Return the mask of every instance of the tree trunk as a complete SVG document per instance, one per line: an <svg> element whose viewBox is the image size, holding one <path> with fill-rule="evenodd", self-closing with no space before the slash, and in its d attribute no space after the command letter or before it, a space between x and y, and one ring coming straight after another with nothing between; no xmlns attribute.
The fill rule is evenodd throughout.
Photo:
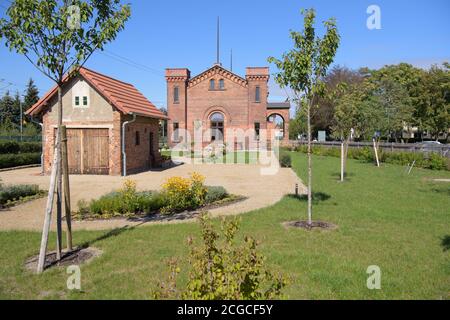
<svg viewBox="0 0 450 320"><path fill-rule="evenodd" d="M312 98L311 100L308 104L307 111L307 124L308 146L308 153L307 151L308 159L308 224L312 226L312 144L311 123L311 112Z"/></svg>
<svg viewBox="0 0 450 320"><path fill-rule="evenodd" d="M62 88L61 84L58 84L58 123L57 146L57 156L58 154L57 162L57 212L56 217L57 235L57 239L56 250L57 260L61 260L62 242L62 154L61 150L62 140L61 130L62 126L63 111L62 106Z"/></svg>

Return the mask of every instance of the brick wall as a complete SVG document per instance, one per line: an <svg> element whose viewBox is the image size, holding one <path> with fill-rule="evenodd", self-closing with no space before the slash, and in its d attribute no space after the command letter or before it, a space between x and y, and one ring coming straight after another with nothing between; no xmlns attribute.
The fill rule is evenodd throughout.
<svg viewBox="0 0 450 320"><path fill-rule="evenodd" d="M147 118L138 116L135 122L131 123L126 126L125 140L126 144L127 168L127 174L135 173L147 170L153 167L157 167L161 165L162 159L158 149L159 147L159 121L156 119ZM150 157L150 140L151 132L153 137L153 157ZM132 116L125 116L122 121L127 121L132 120ZM137 140L136 135L137 131L139 134L139 145L136 144Z"/></svg>
<svg viewBox="0 0 450 320"><path fill-rule="evenodd" d="M174 123L178 123L180 129L185 128L189 131L192 138L194 137L194 123L201 122L205 131L210 128L210 117L212 113L219 112L224 115L225 137L228 129L241 129L245 131L254 128L256 122L260 123L260 129L266 129L267 121L266 117L267 105L269 68L247 68L246 79L242 78L217 65L190 80L189 69L166 69L168 112L168 130L169 144L172 148L177 143L171 139L173 132ZM179 103L174 103L174 87L179 87ZM258 86L260 91L260 101L256 101L256 90ZM215 89L210 89L210 80L215 80ZM219 88L219 80L224 80L224 89ZM204 143L210 143L210 138L208 134ZM253 134L248 140L254 140Z"/></svg>

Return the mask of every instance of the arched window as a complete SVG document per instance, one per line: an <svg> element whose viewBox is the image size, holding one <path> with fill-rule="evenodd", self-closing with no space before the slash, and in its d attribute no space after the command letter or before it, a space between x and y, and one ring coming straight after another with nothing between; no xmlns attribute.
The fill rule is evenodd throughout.
<svg viewBox="0 0 450 320"><path fill-rule="evenodd" d="M274 130L275 136L275 138L280 139L280 140L284 138L285 134L285 121L283 117L281 115L277 114L272 114L272 115L268 117L267 122L268 120L268 127L270 130Z"/></svg>
<svg viewBox="0 0 450 320"><path fill-rule="evenodd" d="M225 88L225 84L224 79L220 79L219 82L219 88L220 90L224 90Z"/></svg>
<svg viewBox="0 0 450 320"><path fill-rule="evenodd" d="M212 90L215 90L215 81L216 80L212 79L210 81L210 88L208 89Z"/></svg>
<svg viewBox="0 0 450 320"><path fill-rule="evenodd" d="M216 112L211 115L210 119L211 123L211 140L214 141L223 141L224 133L224 117L222 113Z"/></svg>

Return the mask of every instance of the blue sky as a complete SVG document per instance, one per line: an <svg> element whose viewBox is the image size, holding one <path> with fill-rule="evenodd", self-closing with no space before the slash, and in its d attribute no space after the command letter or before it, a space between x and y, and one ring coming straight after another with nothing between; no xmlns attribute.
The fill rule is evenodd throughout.
<svg viewBox="0 0 450 320"><path fill-rule="evenodd" d="M334 63L354 68L365 66L375 68L404 61L420 67L427 67L432 64L450 60L450 0L418 0L414 1L398 0L347 0L343 1L243 0L212 1L196 0L186 1L132 0L132 16L125 29L114 42L107 45L105 53L96 53L88 62L86 66L121 80L132 83L158 107L166 106L166 88L163 69L170 67L188 67L194 76L213 65L216 58L216 18L221 17L221 60L224 67L230 68L230 52L233 48L233 71L244 76L246 66L266 66L268 55L278 57L293 46L288 34L290 29L302 30L301 8L316 8L319 22L335 16L342 40ZM12 53L1 42L0 47L0 79L5 79L0 84L0 89L8 82L14 83L7 88L22 91L28 79L32 77L43 94L53 84L43 76L22 56ZM367 15L366 10L370 4L377 4L381 9L382 30L368 30L366 26ZM271 80L271 101L282 100L285 94ZM9 0L0 0L0 16L3 16Z"/></svg>

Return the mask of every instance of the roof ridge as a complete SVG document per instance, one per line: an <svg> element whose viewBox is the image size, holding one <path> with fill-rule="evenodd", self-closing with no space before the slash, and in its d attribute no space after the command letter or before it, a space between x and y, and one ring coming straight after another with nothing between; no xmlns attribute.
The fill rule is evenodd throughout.
<svg viewBox="0 0 450 320"><path fill-rule="evenodd" d="M122 81L112 77L99 72L93 70L83 66L84 67L80 67L80 70L85 70L89 72L91 72L97 75L110 79L114 81L119 82L123 84L129 85L134 87L134 85L128 82Z"/></svg>

